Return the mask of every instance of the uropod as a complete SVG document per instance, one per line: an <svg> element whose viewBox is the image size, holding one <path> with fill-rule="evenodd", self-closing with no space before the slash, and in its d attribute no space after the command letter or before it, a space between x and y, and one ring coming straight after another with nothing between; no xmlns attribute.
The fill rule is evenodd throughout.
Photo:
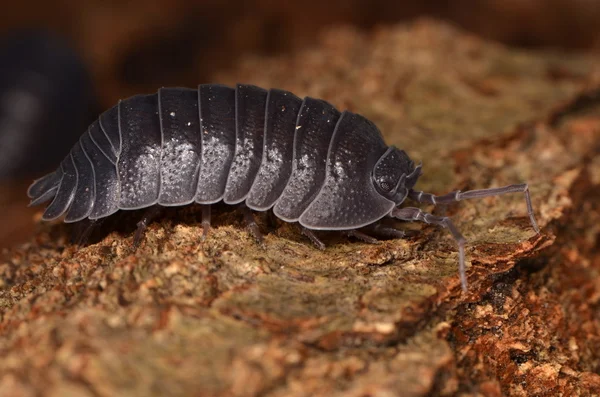
<svg viewBox="0 0 600 397"><path fill-rule="evenodd" d="M378 128L364 116L348 111L341 112L326 101L309 97L302 99L287 91L239 84L234 88L217 84L201 84L197 89L179 88L160 88L156 94L134 96L120 101L94 121L55 171L33 182L28 191L32 206L51 200L41 219L52 220L65 215L64 221L98 220L121 210L202 204L204 234L210 226L210 205L222 201L228 205L242 204L249 226L259 236L250 211L273 211L274 215L286 222L298 222L307 236L318 246L324 247L312 230L341 230L369 240L359 229L397 236L402 235L400 231L383 227L377 222L386 217L407 221L420 221L448 228L458 245L461 286L466 291L464 238L448 217L435 216L415 207L400 206L408 199L420 203L439 204L516 192L524 193L529 217L533 228L538 232L527 184L515 184L503 187L451 193L439 196L413 189L421 173L421 165L416 165L403 150L386 145ZM149 219L149 214L138 225L137 241Z"/></svg>

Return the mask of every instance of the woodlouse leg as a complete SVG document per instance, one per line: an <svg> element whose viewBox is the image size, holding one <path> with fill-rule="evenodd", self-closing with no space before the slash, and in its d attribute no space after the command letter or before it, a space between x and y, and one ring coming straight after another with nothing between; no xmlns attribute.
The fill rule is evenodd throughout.
<svg viewBox="0 0 600 397"><path fill-rule="evenodd" d="M267 217L266 218L268 226L271 229L276 229L278 225L277 217L275 215L273 211L267 211L266 213Z"/></svg>
<svg viewBox="0 0 600 397"><path fill-rule="evenodd" d="M137 224L137 229L134 236L133 245L136 249L138 247L144 235L144 233L151 221L160 213L161 209L159 206L153 206L148 209L144 214L141 220Z"/></svg>
<svg viewBox="0 0 600 397"><path fill-rule="evenodd" d="M245 222L248 229L253 236L260 245L264 245L264 239L262 234L259 229L258 225L257 225L252 212L251 209L244 205L241 205L241 209L244 215Z"/></svg>
<svg viewBox="0 0 600 397"><path fill-rule="evenodd" d="M413 207L407 207L405 208L396 208L391 211L390 216L397 219L408 221L421 221L430 224L435 224L447 228L451 233L458 244L459 252L459 272L461 284L463 291L467 292L467 283L465 267L465 252L464 254L465 239L452 222L450 218L435 216L431 214L423 212L421 209Z"/></svg>
<svg viewBox="0 0 600 397"><path fill-rule="evenodd" d="M509 193L520 192L524 193L528 212L533 229L539 234L540 230L536 221L531 200L529 189L527 184L515 184L502 187L474 190L463 192L459 191L455 191L442 196L438 196L420 191L415 191L411 189L408 194L409 198L420 203L439 204L445 204L460 201L465 199L478 198L497 196Z"/></svg>
<svg viewBox="0 0 600 397"><path fill-rule="evenodd" d="M85 228L82 232L78 237L77 240L77 244L78 246L82 246L86 244L88 240L94 229L98 226L103 222L105 218L101 218L103 219L88 220L88 222Z"/></svg>
<svg viewBox="0 0 600 397"><path fill-rule="evenodd" d="M321 250L325 250L326 249L326 245L315 235L313 231L304 227L301 227L302 234L309 238L314 245L319 249Z"/></svg>
<svg viewBox="0 0 600 397"><path fill-rule="evenodd" d="M377 222L376 224L365 227L364 230L368 231L368 232L380 237L389 238L394 238L398 239L400 238L404 238L406 235L405 231L391 227L383 225Z"/></svg>
<svg viewBox="0 0 600 397"><path fill-rule="evenodd" d="M347 236L356 238L364 242L371 244L381 244L381 243L378 239L358 230L354 229L355 230L349 230L344 232Z"/></svg>
<svg viewBox="0 0 600 397"><path fill-rule="evenodd" d="M202 220L201 224L203 229L203 233L201 238L203 242L205 240L209 230L211 226L211 206L209 205L202 205Z"/></svg>

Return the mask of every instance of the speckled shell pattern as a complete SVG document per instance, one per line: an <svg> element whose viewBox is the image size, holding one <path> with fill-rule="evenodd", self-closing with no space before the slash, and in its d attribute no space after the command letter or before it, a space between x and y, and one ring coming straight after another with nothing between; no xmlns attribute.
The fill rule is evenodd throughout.
<svg viewBox="0 0 600 397"><path fill-rule="evenodd" d="M242 203L256 211L272 210L277 217L288 222L298 222L308 229L345 230L369 225L388 214L396 204L377 193L372 181L372 170L388 148L376 126L364 117L348 111L341 112L325 101L308 97L301 99L289 92L277 89L266 90L255 86L238 84L235 88L216 84L202 84L197 89L179 88L162 88L155 94L134 96L124 100L102 114L88 129L55 171L35 181L27 191L33 205L52 200L42 216L45 221L65 216L65 222L104 218L120 210L131 210L154 206L180 206L193 203L210 204L222 201L228 204Z"/></svg>

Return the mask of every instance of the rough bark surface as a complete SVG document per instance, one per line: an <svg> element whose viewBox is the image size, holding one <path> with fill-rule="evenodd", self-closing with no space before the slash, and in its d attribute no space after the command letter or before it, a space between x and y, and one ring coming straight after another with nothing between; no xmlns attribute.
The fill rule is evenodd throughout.
<svg viewBox="0 0 600 397"><path fill-rule="evenodd" d="M524 52L485 42L437 22L423 21L380 31L368 37L344 28L325 34L321 48L275 59L252 58L213 80L228 83L239 81L320 97L369 117L380 127L388 143L407 149L413 159L424 162L425 173L418 187L437 193L528 181L542 234L537 236L529 225L522 194L465 202L445 208L423 208L450 215L467 238L469 292L460 293L456 245L445 230L417 224L400 225L412 230L410 237L371 245L326 233L327 250L316 250L293 225L275 222L263 213L257 219L267 238L261 248L244 228L242 214L224 206L218 208L209 237L201 242L200 210L192 206L168 211L149 228L139 249L132 250L132 233L139 213L125 213L106 223L87 247L70 245L69 229L62 224L42 225L33 241L4 253L0 277L0 396L227 395L311 396L552 395L596 395L600 393L600 203L600 105L595 106L600 78L598 57Z"/></svg>

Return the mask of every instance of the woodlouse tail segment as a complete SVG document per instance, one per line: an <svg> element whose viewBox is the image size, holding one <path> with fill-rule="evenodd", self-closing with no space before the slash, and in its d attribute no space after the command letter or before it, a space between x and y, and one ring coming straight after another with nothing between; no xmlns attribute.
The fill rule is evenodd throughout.
<svg viewBox="0 0 600 397"><path fill-rule="evenodd" d="M430 224L438 225L448 229L458 244L459 256L459 273L462 289L466 293L468 285L467 283L465 261L465 251L464 249L466 240L450 219L451 218L435 216L431 214L423 212L421 209L413 207L408 207L404 208L394 208L390 214L393 218L406 221L421 221Z"/></svg>
<svg viewBox="0 0 600 397"><path fill-rule="evenodd" d="M55 196L62 178L62 172L60 168L59 169L36 180L31 184L27 191L27 195L31 200L30 206L35 206L51 199Z"/></svg>
<svg viewBox="0 0 600 397"><path fill-rule="evenodd" d="M515 184L502 187L473 190L464 192L456 191L440 196L436 196L432 194L419 191L410 190L408 196L411 199L420 203L439 204L445 204L473 198L483 198L503 195L509 193L520 192L524 193L529 217L533 228L538 234L541 232L536 221L531 200L529 189L527 184Z"/></svg>

